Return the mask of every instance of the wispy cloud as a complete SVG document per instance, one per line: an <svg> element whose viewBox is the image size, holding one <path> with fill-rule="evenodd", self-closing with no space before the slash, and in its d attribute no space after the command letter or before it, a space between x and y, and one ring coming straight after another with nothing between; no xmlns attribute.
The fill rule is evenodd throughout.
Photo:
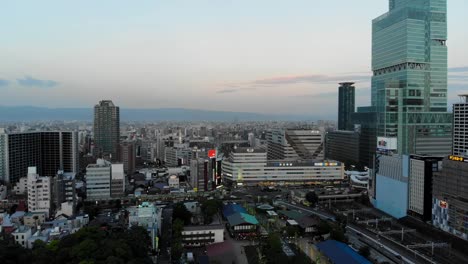
<svg viewBox="0 0 468 264"><path fill-rule="evenodd" d="M9 81L8 80L0 79L0 87L8 86L9 85Z"/></svg>
<svg viewBox="0 0 468 264"><path fill-rule="evenodd" d="M244 91L249 91L256 90L256 88L252 87L248 87L244 88L240 88L226 89L220 90L215 93L221 94L223 94L234 93Z"/></svg>
<svg viewBox="0 0 468 264"><path fill-rule="evenodd" d="M468 66L464 66L460 67L453 67L448 69L449 72L468 72Z"/></svg>
<svg viewBox="0 0 468 264"><path fill-rule="evenodd" d="M59 83L55 81L51 80L42 80L33 78L29 76L25 76L25 77L21 79L17 79L18 84L22 86L34 87L45 88L51 88L57 86Z"/></svg>
<svg viewBox="0 0 468 264"><path fill-rule="evenodd" d="M304 94L294 95L288 96L291 98L308 98L306 99L315 98L337 98L338 96L338 92L337 90L335 91L326 92L311 94ZM363 88L356 88L356 95L357 97L362 96L367 94L365 93L370 93L371 89L370 87L367 87Z"/></svg>
<svg viewBox="0 0 468 264"><path fill-rule="evenodd" d="M224 84L225 89L219 91L216 93L232 93L239 92L247 90L254 90L260 88L269 88L277 86L280 87L284 87L284 85L307 84L327 84L332 83L337 84L340 82L354 81L355 82L370 82L371 75L359 74L350 75L346 74L333 76L332 75L313 74L309 75L280 76L254 80L246 82Z"/></svg>
<svg viewBox="0 0 468 264"><path fill-rule="evenodd" d="M371 76L369 75L355 75L331 76L325 75L313 74L311 75L284 76L256 80L252 82L255 84L282 85L286 84L309 83L334 83L348 81L357 81L355 82L364 81L369 81Z"/></svg>

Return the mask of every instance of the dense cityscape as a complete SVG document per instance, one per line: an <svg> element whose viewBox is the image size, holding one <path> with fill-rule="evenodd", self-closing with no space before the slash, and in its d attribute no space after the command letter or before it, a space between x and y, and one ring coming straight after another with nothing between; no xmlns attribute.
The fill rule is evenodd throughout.
<svg viewBox="0 0 468 264"><path fill-rule="evenodd" d="M297 263L468 263L468 88L453 105L448 100L447 0L389 0L389 11L372 21L371 101L357 106L356 90L360 83L352 79L336 83L338 114L336 120L261 120L189 121L158 121L124 120L118 99L109 98L96 98L89 120L73 120L0 121L0 263L219 263L234 264Z"/></svg>

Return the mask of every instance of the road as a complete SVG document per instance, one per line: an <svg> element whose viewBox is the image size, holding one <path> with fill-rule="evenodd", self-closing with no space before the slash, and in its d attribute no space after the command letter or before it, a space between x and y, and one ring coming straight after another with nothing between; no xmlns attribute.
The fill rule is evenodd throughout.
<svg viewBox="0 0 468 264"><path fill-rule="evenodd" d="M303 211L308 212L312 214L320 217L321 219L335 221L335 217L334 216L327 213L312 209L310 207L306 207L301 205L295 205L281 201L277 203L280 204L281 204L289 208L291 208Z"/></svg>

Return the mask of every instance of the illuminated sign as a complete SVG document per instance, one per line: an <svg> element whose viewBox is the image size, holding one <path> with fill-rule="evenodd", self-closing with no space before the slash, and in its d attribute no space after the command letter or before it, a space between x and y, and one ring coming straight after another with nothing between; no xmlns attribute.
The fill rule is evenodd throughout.
<svg viewBox="0 0 468 264"><path fill-rule="evenodd" d="M445 209L446 207L447 209L448 205L446 201L439 201L439 205L440 207Z"/></svg>
<svg viewBox="0 0 468 264"><path fill-rule="evenodd" d="M216 150L215 149L211 149L209 150L208 151L208 157L211 158L216 158Z"/></svg>
<svg viewBox="0 0 468 264"><path fill-rule="evenodd" d="M462 162L466 160L462 157L450 155L449 158L450 160L455 161L460 161Z"/></svg>
<svg viewBox="0 0 468 264"><path fill-rule="evenodd" d="M377 149L380 150L396 150L397 148L397 138L391 137L378 137L377 140Z"/></svg>
<svg viewBox="0 0 468 264"><path fill-rule="evenodd" d="M314 166L338 166L338 163L314 163Z"/></svg>

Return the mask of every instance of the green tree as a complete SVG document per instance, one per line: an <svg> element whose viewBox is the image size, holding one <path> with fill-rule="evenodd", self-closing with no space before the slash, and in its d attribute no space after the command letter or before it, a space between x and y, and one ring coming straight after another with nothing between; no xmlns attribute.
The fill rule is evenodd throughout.
<svg viewBox="0 0 468 264"><path fill-rule="evenodd" d="M180 219L187 225L191 223L192 213L189 211L187 209L183 203L178 203L174 205L173 212L173 216L174 222L176 219Z"/></svg>
<svg viewBox="0 0 468 264"><path fill-rule="evenodd" d="M322 235L330 233L331 229L331 228L330 224L326 221L325 220L321 220L317 228L317 232L321 235Z"/></svg>
<svg viewBox="0 0 468 264"><path fill-rule="evenodd" d="M271 250L275 252L280 252L282 249L282 245L280 235L277 233L270 233L267 238L267 247Z"/></svg>
<svg viewBox="0 0 468 264"><path fill-rule="evenodd" d="M313 192L308 192L305 197L308 202L309 202L311 206L315 206L316 202L317 203L319 199L316 193L312 191Z"/></svg>
<svg viewBox="0 0 468 264"><path fill-rule="evenodd" d="M212 222L213 220L213 216L217 214L219 211L222 205L222 202L218 200L212 199L211 200L207 200L205 201L201 204L201 208L204 218L204 219L205 224L208 224Z"/></svg>

